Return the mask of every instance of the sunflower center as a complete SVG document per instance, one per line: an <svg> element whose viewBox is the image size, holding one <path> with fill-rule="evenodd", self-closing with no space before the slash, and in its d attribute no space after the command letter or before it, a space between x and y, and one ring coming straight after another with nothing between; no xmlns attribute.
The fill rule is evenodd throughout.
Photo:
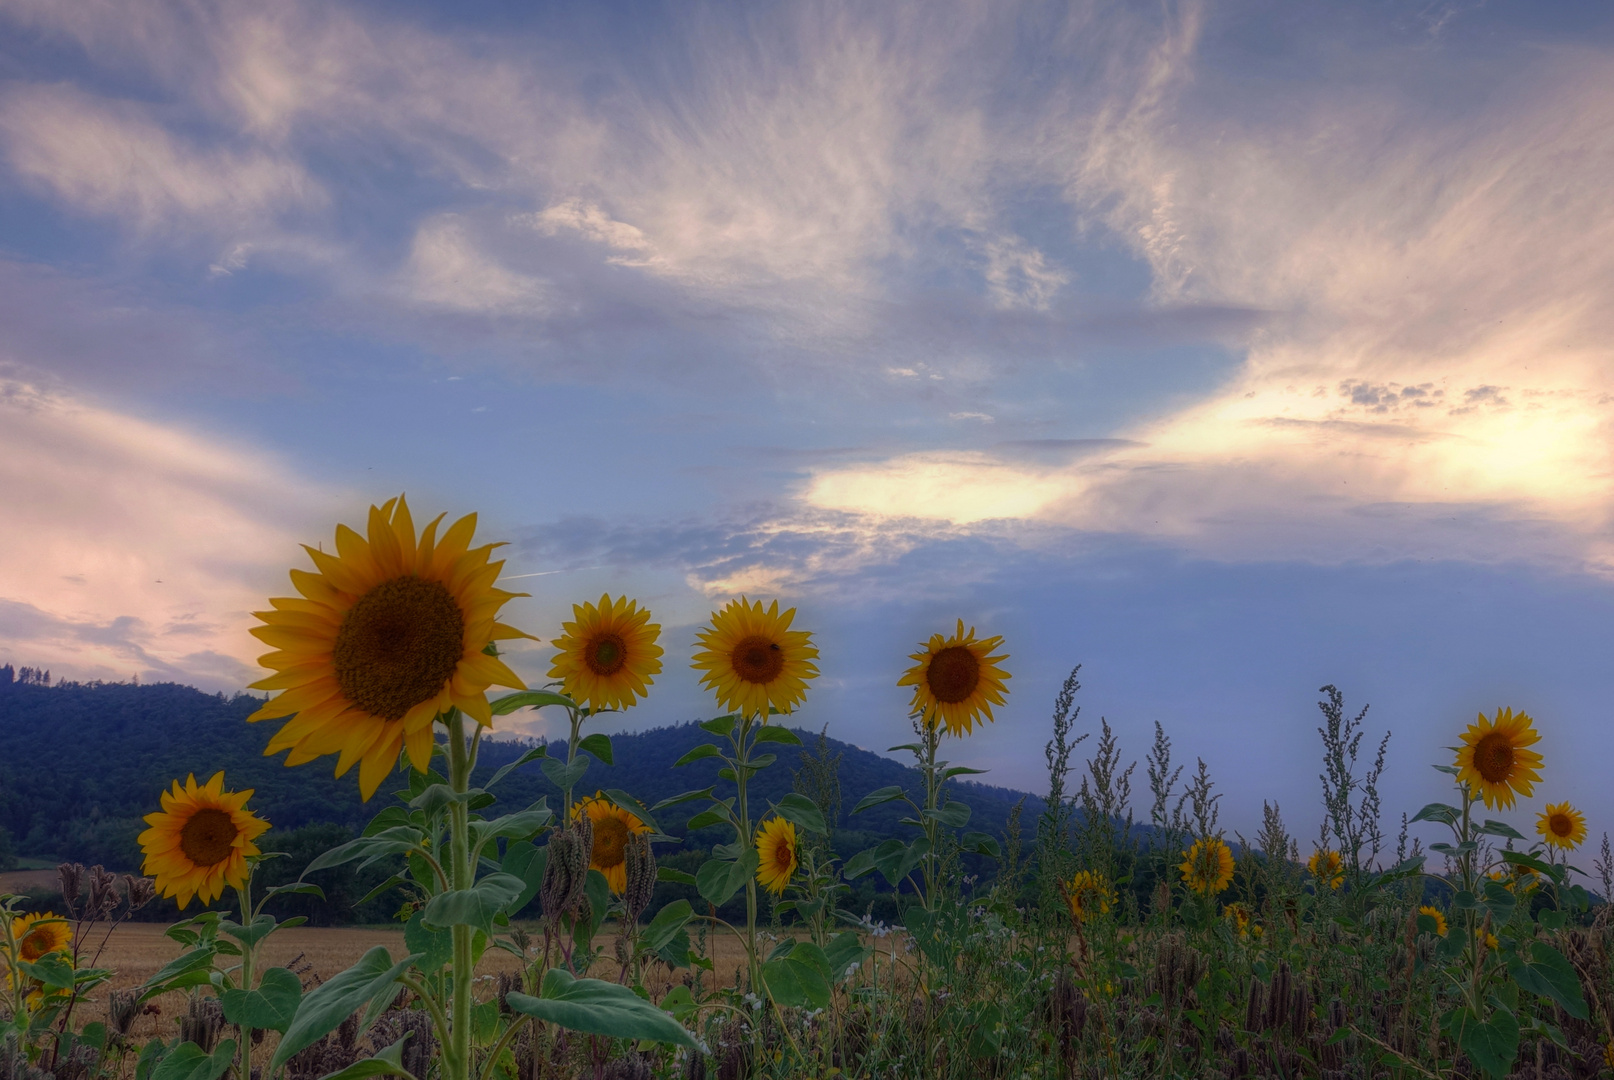
<svg viewBox="0 0 1614 1080"><path fill-rule="evenodd" d="M602 633L591 639L583 653L584 663L595 676L609 676L614 674L624 666L627 656L626 644L620 636L614 633Z"/></svg>
<svg viewBox="0 0 1614 1080"><path fill-rule="evenodd" d="M200 867L210 867L225 861L230 855L239 832L230 813L216 808L202 808L191 815L181 831L181 850L192 863Z"/></svg>
<svg viewBox="0 0 1614 1080"><path fill-rule="evenodd" d="M926 676L932 695L943 704L956 704L969 698L980 682L980 665L976 656L969 648L962 646L952 646L941 650L932 657Z"/></svg>
<svg viewBox="0 0 1614 1080"><path fill-rule="evenodd" d="M1492 732L1480 739L1474 750L1474 766L1484 780L1493 784L1505 782L1512 776L1515 758L1514 748L1506 733Z"/></svg>
<svg viewBox="0 0 1614 1080"><path fill-rule="evenodd" d="M464 616L446 585L409 575L382 582L360 597L348 611L334 641L332 663L343 695L357 707L374 716L391 721L402 719L412 708L437 696L456 670L464 651Z"/></svg>
<svg viewBox="0 0 1614 1080"><path fill-rule="evenodd" d="M775 864L780 868L787 871L793 870L795 860L793 848L789 840L781 836L776 842L774 860Z"/></svg>
<svg viewBox="0 0 1614 1080"><path fill-rule="evenodd" d="M622 865L625 861L625 850L630 833L627 823L618 817L611 816L593 821L593 838L592 861L597 868L607 869Z"/></svg>
<svg viewBox="0 0 1614 1080"><path fill-rule="evenodd" d="M785 654L778 644L760 635L752 635L743 639L735 645L730 655L731 663L736 674L744 681L755 684L768 684L779 676L785 666Z"/></svg>
<svg viewBox="0 0 1614 1080"><path fill-rule="evenodd" d="M54 948L54 936L45 928L37 928L23 936L17 945L20 959L26 962L35 962Z"/></svg>
<svg viewBox="0 0 1614 1080"><path fill-rule="evenodd" d="M1568 815L1561 813L1555 813L1549 817L1548 824L1553 834L1561 838L1570 836L1574 832L1573 824Z"/></svg>

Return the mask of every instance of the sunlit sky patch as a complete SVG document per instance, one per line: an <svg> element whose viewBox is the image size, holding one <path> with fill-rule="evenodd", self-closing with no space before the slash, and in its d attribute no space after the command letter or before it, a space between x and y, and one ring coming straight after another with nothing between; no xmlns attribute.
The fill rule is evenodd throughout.
<svg viewBox="0 0 1614 1080"><path fill-rule="evenodd" d="M1606 193L1614 152L1614 16L1604 4L1492 7L1476 3L348 4L0 0L0 656L80 679L174 679L231 691L255 678L250 616L310 544L401 490L422 514L477 510L526 590L514 620L547 639L575 601L625 591L653 607L677 656L713 607L734 594L784 598L819 635L825 672L800 720L875 750L904 740L904 654L958 617L1006 640L1014 681L998 722L959 749L1004 784L1038 788L1049 704L1069 667L1083 663L1085 719L1106 715L1138 756L1158 720L1225 785L1228 822L1246 829L1274 797L1303 834L1316 823L1316 687L1334 681L1397 734L1385 805L1412 809L1438 794L1430 762L1476 712L1510 704L1539 716L1550 797L1586 806L1594 832L1614 824L1614 794L1600 781L1614 572L1614 225ZM625 727L688 720L706 709L692 674L675 665ZM548 670L542 643L513 658L534 679Z"/></svg>

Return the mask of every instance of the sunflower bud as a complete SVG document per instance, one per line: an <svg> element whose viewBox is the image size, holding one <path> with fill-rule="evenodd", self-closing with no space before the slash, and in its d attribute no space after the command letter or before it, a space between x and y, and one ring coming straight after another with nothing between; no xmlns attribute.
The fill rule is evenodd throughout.
<svg viewBox="0 0 1614 1080"><path fill-rule="evenodd" d="M624 899L628 922L635 923L650 904L657 879L657 866L648 834L630 835L625 849L626 871L626 887Z"/></svg>

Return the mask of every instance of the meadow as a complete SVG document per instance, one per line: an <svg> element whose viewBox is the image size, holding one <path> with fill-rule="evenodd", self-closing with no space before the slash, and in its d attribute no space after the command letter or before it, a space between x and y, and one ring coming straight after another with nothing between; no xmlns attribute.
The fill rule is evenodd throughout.
<svg viewBox="0 0 1614 1080"><path fill-rule="evenodd" d="M806 756L789 792L752 782L802 739L778 719L801 705L818 673L816 648L788 610L741 597L713 614L691 657L720 712L670 771L717 763L714 781L655 800L586 783L591 764L616 756L597 718L632 707L648 694L665 656L651 613L624 597L577 605L557 636L550 684L533 690L502 662L498 644L524 633L499 621L498 563L471 542L475 519L417 531L401 498L371 509L366 536L346 528L260 617L268 698L250 719L278 722L267 748L297 766L334 753L372 813L360 835L332 844L290 881L267 874L276 854L257 845L270 825L220 773L152 792L141 877L63 864L56 909L15 894L0 897L0 1080L277 1080L790 1077L1533 1077L1584 1078L1614 1071L1609 844L1592 854L1585 816L1563 801L1526 816L1517 801L1552 787L1534 719L1505 706L1452 734L1453 757L1431 763L1437 802L1387 813L1377 790L1389 742L1327 686L1319 703L1321 836L1302 840L1274 803L1249 838L1222 825L1217 782L1203 762L1179 764L1161 727L1138 775L1107 724L1081 732L1074 670L1054 703L1045 751L1049 789L1038 813L1013 812L995 834L971 827L969 736L1004 704L1011 675L1004 643L960 622L925 639L892 680L913 690L906 782L851 793L851 817L898 806L906 830L843 858L831 843L841 786L833 758ZM388 874L356 906L383 898L396 914L393 928L313 929L282 905L322 894L320 873L379 866ZM484 734L518 709L563 713L571 738L477 773ZM672 822L725 834L698 866L670 866ZM501 802L501 783L534 762L551 786L546 797ZM890 921L851 901L869 879L882 883ZM167 928L133 921L161 895L182 911Z"/></svg>

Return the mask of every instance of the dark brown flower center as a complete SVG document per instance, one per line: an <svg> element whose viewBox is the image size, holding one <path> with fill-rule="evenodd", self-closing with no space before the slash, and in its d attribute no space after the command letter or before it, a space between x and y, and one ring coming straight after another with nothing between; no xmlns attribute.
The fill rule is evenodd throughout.
<svg viewBox="0 0 1614 1080"><path fill-rule="evenodd" d="M788 873L794 870L795 856L793 846L787 836L779 836L776 840L775 847L774 860L776 867Z"/></svg>
<svg viewBox="0 0 1614 1080"><path fill-rule="evenodd" d="M35 962L55 948L55 936L49 928L41 927L32 930L21 938L17 945L20 959L26 962Z"/></svg>
<svg viewBox="0 0 1614 1080"><path fill-rule="evenodd" d="M967 700L980 683L980 664L974 653L966 646L952 646L941 650L932 657L927 672L927 681L932 695L943 704L954 704Z"/></svg>
<svg viewBox="0 0 1614 1080"><path fill-rule="evenodd" d="M383 582L360 597L348 611L337 634L332 655L333 667L344 696L363 711L392 722L401 719L415 706L436 696L455 672L464 652L464 616L445 585L410 575Z"/></svg>
<svg viewBox="0 0 1614 1080"><path fill-rule="evenodd" d="M730 657L732 666L737 675L746 682L757 684L768 684L778 677L784 668L785 658L782 648L776 643L760 635L752 635L741 640L733 649Z"/></svg>
<svg viewBox="0 0 1614 1080"><path fill-rule="evenodd" d="M192 863L200 867L210 867L225 861L230 855L239 832L228 812L215 808L203 808L193 813L181 830L181 850Z"/></svg>
<svg viewBox="0 0 1614 1080"><path fill-rule="evenodd" d="M1486 782L1494 784L1506 782L1512 776L1515 760L1515 750L1508 736L1501 732L1493 731L1480 739L1474 750L1474 767Z"/></svg>
<svg viewBox="0 0 1614 1080"><path fill-rule="evenodd" d="M1561 813L1555 813L1550 816L1548 822L1550 831L1557 837L1566 838L1572 835L1574 831L1573 823L1568 815Z"/></svg>
<svg viewBox="0 0 1614 1080"><path fill-rule="evenodd" d="M613 815L594 820L591 862L595 867L603 870L621 866L625 861L625 852L631 831L623 818Z"/></svg>
<svg viewBox="0 0 1614 1080"><path fill-rule="evenodd" d="M583 659L586 667L597 676L609 676L614 674L624 666L627 656L626 644L620 636L614 633L602 633L591 638L583 651Z"/></svg>

